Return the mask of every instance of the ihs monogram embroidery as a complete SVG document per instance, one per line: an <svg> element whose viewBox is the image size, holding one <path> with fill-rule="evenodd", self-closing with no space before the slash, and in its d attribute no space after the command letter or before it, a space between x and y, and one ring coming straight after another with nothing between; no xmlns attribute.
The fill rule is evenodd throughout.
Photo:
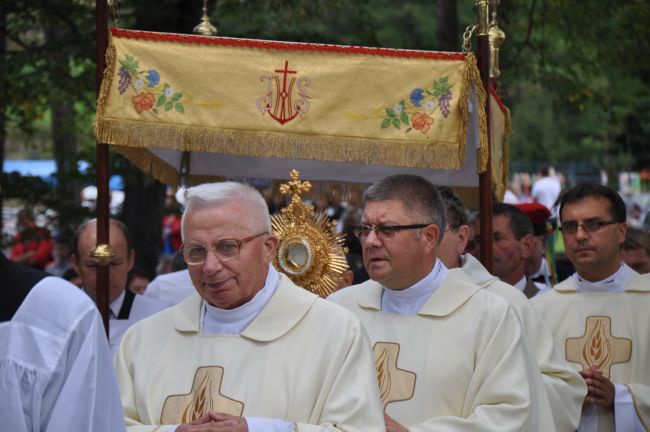
<svg viewBox="0 0 650 432"><path fill-rule="evenodd" d="M161 415L161 424L173 424L188 423L193 421L210 411L225 413L237 416L242 416L244 404L221 394L221 384L224 371L222 367L199 367L195 374L191 390L188 394L168 396L164 403Z"/></svg>
<svg viewBox="0 0 650 432"><path fill-rule="evenodd" d="M415 388L416 374L412 372L398 368L397 365L399 355L400 345L395 343L378 342L374 345L373 350L378 377L382 409L386 410L386 406L392 402L408 400L412 398Z"/></svg>
<svg viewBox="0 0 650 432"><path fill-rule="evenodd" d="M582 337L572 338L567 338L566 343L566 359L571 362L580 363L585 370L591 367L596 367L601 370L606 377L609 378L611 366L618 363L625 363L630 361L632 348L632 340L625 338L618 338L612 335L611 330L611 318L607 316L590 316L586 318L585 333Z"/></svg>
<svg viewBox="0 0 650 432"><path fill-rule="evenodd" d="M257 99L257 108L264 114L268 112L269 116L282 125L294 120L298 115L302 116L308 112L310 107L309 97L304 88L309 86L311 82L308 77L301 77L296 80L296 76L288 77L290 75L296 75L298 70L289 70L288 65L288 61L285 61L284 69L280 69L273 71L282 75L282 84L278 75L265 75L259 79L267 81L267 94ZM294 100L294 84L297 88L297 94L298 98Z"/></svg>

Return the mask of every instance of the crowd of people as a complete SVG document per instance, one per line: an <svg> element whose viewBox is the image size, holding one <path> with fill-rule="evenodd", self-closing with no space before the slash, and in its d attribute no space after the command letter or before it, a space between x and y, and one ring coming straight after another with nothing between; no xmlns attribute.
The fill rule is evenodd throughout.
<svg viewBox="0 0 650 432"><path fill-rule="evenodd" d="M120 221L110 219L110 242L115 254L109 266L109 338L103 337L97 311L90 306L95 297L97 261L89 254L96 241L96 219L80 225L69 245L36 226L28 211L20 214L19 240L8 258L0 254L4 298L0 312L0 381L8 385L0 400L0 415L13 430L103 430L236 431L423 431L446 430L507 431L647 431L650 423L650 291L650 235L627 226L627 207L618 193L604 185L584 184L564 189L549 169L543 168L527 202L495 202L492 211L494 260L491 273L480 261L480 218L450 189L411 175L390 176L373 184L364 191L362 203L345 205L329 196L314 204L337 220L346 240L352 283L324 299L297 286L271 264L279 242L272 232L270 214L278 204L249 186L234 182L204 184L187 189L183 211L174 207L166 216L164 233L169 245L154 281L136 269L128 228ZM552 235L557 228L564 244L563 258L553 251ZM79 278L78 288L58 278L70 270Z"/></svg>

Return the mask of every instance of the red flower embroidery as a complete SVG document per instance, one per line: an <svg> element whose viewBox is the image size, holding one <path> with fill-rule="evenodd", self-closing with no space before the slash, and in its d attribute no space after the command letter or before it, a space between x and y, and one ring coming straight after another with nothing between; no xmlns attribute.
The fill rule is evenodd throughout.
<svg viewBox="0 0 650 432"><path fill-rule="evenodd" d="M434 121L435 120L425 113L421 112L413 114L411 119L412 127L417 130L424 134L429 130Z"/></svg>
<svg viewBox="0 0 650 432"><path fill-rule="evenodd" d="M152 109L154 105L155 100L155 96L148 92L141 92L141 93L133 97L132 100L136 110L139 113Z"/></svg>

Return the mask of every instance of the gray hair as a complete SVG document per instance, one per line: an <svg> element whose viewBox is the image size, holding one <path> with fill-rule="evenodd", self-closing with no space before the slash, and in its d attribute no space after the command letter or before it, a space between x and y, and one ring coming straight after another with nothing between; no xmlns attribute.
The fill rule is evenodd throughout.
<svg viewBox="0 0 650 432"><path fill-rule="evenodd" d="M401 202L407 212L412 213L417 220L417 223L425 223L437 225L440 231L439 242L441 241L446 227L446 223L445 208L437 188L423 177L413 175L402 174L387 177L371 185L364 193L364 205L369 202L374 202L392 200L396 200Z"/></svg>
<svg viewBox="0 0 650 432"><path fill-rule="evenodd" d="M255 226L268 233L272 233L271 221L267 204L261 194L255 189L247 185L241 183L229 181L230 182L209 183L203 184L187 189L185 193L186 199L186 206L181 219L181 233L184 238L185 230L185 216L190 210L225 204L235 200L243 203L248 206L249 212L248 216L253 220Z"/></svg>

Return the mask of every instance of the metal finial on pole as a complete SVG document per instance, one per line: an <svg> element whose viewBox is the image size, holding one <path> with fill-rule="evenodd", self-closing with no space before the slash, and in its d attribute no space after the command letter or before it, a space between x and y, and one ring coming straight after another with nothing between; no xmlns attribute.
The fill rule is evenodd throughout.
<svg viewBox="0 0 650 432"><path fill-rule="evenodd" d="M499 61L499 49L505 40L507 35L499 27L497 21L497 7L500 2L499 0L491 0L491 18L488 31L490 51L490 78L494 80L500 76Z"/></svg>
<svg viewBox="0 0 650 432"><path fill-rule="evenodd" d="M203 0L203 14L201 18L201 22L193 28L193 33L205 36L213 36L217 35L217 28L211 23L208 15L207 0Z"/></svg>

